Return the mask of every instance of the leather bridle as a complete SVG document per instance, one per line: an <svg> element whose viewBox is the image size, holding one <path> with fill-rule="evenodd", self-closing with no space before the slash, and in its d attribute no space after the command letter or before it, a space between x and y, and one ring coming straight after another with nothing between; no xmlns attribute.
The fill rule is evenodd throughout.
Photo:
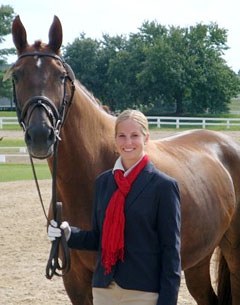
<svg viewBox="0 0 240 305"><path fill-rule="evenodd" d="M58 146L60 138L60 130L65 120L67 113L72 101L75 89L74 81L75 77L71 67L59 56L51 53L29 52L30 53L25 53L19 56L17 61L25 57L35 56L40 57L50 57L56 60L60 61L66 72L63 83L63 97L59 108L57 108L51 100L45 96L34 96L27 100L22 109L21 109L17 99L14 79L12 77L13 91L13 97L16 109L18 120L24 131L26 132L27 126L32 114L35 109L40 107L44 109L51 123L55 135L53 159L52 182L52 205L53 219L57 222L58 228L61 223L62 203L57 201L56 179L57 181L57 160ZM68 272L70 268L70 259L69 248L68 248L64 233L62 231L62 236L53 241L49 257L46 268L46 276L49 280L55 275L62 276ZM42 198L33 161L32 156L29 154L35 181L38 193L45 217L46 217L48 225L50 223L44 207ZM66 89L67 85L67 81L70 81L71 91L70 97L68 99ZM61 263L60 260L60 251L61 253Z"/></svg>
<svg viewBox="0 0 240 305"><path fill-rule="evenodd" d="M14 78L12 79L13 87L13 98L16 108L19 123L23 128L25 132L27 124L25 123L26 115L32 106L29 116L28 114L28 122L33 112L37 107L41 107L45 110L47 115L50 120L56 135L59 135L61 126L63 125L66 115L67 110L71 104L73 97L75 89L74 81L75 77L73 72L71 68L60 56L53 54L49 53L33 52L28 53L24 53L18 57L18 61L25 57L49 57L54 59L60 61L64 68L66 73L63 84L64 88L63 95L59 110L50 99L45 96L35 96L26 101L24 105L23 109L21 109L16 96L15 83ZM67 81L70 81L71 87L71 92L70 97L71 98L67 99L66 88Z"/></svg>

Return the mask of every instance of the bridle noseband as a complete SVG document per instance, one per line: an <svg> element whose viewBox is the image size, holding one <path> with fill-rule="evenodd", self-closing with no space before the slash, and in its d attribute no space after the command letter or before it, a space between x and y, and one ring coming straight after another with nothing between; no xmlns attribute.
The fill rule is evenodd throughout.
<svg viewBox="0 0 240 305"><path fill-rule="evenodd" d="M17 61L25 57L49 57L54 59L60 61L66 72L64 79L63 86L64 86L63 97L59 109L55 105L48 97L44 96L34 96L25 102L22 110L20 107L17 99L14 79L12 79L13 87L13 98L16 108L17 115L19 123L22 127L25 132L27 127L26 118L27 114L30 108L31 109L28 115L28 122L35 108L42 107L45 111L52 125L52 127L56 136L59 137L60 129L64 122L66 117L67 110L71 104L73 97L75 89L74 81L75 77L73 72L69 65L59 56L54 54L49 53L33 52L28 52L30 53L25 53L19 56ZM67 81L70 81L71 88L71 92L69 100L67 97L66 91L66 87Z"/></svg>

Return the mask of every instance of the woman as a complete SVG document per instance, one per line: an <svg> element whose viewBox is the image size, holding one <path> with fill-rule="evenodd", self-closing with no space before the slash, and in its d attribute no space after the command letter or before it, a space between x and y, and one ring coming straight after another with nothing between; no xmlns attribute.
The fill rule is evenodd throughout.
<svg viewBox="0 0 240 305"><path fill-rule="evenodd" d="M149 139L148 120L142 113L136 110L125 110L118 116L115 126L115 140L117 149L120 156L115 163L114 168L103 173L96 179L92 231L84 231L75 227L70 227L67 222L63 222L60 227L64 232L70 248L82 250L93 250L98 251L97 261L93 279L93 305L123 304L142 305L176 305L181 276L180 251L180 197L177 182L173 179L155 168L143 150ZM51 225L48 230L48 236L52 240L61 235L61 230Z"/></svg>

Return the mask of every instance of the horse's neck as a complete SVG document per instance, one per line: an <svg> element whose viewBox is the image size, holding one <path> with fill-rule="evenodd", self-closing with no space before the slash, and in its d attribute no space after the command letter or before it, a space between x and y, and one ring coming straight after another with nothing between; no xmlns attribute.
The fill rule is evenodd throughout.
<svg viewBox="0 0 240 305"><path fill-rule="evenodd" d="M65 167L68 166L72 170L76 170L89 173L91 176L111 167L116 157L114 146L114 117L106 113L88 92L83 90L81 87L77 87L72 104L61 133L62 139L59 154L61 159L64 160Z"/></svg>

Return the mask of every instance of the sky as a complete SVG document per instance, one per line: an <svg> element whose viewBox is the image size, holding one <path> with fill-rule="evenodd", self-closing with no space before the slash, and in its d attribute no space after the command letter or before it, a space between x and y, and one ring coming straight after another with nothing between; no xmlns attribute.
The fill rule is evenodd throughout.
<svg viewBox="0 0 240 305"><path fill-rule="evenodd" d="M21 20L25 27L27 32L28 41L31 45L35 40L41 39L44 42L48 42L48 34L49 28L53 20L54 15L58 16L62 24L63 30L63 45L71 43L83 32L89 37L93 39L101 39L103 34L108 34L111 36L133 33L137 33L144 21L155 21L162 25L186 27L193 26L199 23L209 24L213 22L217 23L220 28L225 28L228 32L228 39L227 44L230 49L226 51L224 58L227 62L228 66L236 72L240 71L240 11L239 0L142 0L123 0L119 1L115 0L59 0L55 1L51 0L1 0L0 5L9 5L13 8L15 13L20 16ZM13 47L12 38L10 34L2 47Z"/></svg>

